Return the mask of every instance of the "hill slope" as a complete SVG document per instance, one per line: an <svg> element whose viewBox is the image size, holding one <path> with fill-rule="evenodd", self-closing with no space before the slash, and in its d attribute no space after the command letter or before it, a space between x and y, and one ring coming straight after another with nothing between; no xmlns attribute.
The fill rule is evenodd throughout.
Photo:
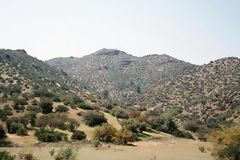
<svg viewBox="0 0 240 160"><path fill-rule="evenodd" d="M60 71L37 59L30 56L23 50L6 50L2 49L1 51L0 49L0 69L1 67L0 76L2 84L2 85L13 84L24 84L27 86L31 86L33 87L37 85L39 86L43 86L53 88L57 88L63 90L67 90L73 87L74 83L65 73ZM5 83L7 82L8 79L9 83Z"/></svg>
<svg viewBox="0 0 240 160"><path fill-rule="evenodd" d="M167 55L150 55L142 57L136 57L128 54L122 51L110 49L102 49L90 55L79 58L72 57L66 58L57 58L47 61L47 63L57 68L62 70L72 77L77 80L85 87L99 93L104 97L110 96L111 98L120 100L129 104L134 104L137 99L141 99L142 93L146 92L153 86L162 80L182 72L185 69L193 66L192 64L176 59Z"/></svg>
<svg viewBox="0 0 240 160"><path fill-rule="evenodd" d="M180 113L182 119L187 118L199 120L209 123L209 124L222 121L229 120L229 121L234 120L236 121L240 119L240 59L232 57L217 60L205 65L195 67L187 71L180 75L171 78L166 81L161 83L156 86L152 90L145 94L145 100L153 102L152 105L156 109L164 111L165 110L171 108L177 112L175 113Z"/></svg>

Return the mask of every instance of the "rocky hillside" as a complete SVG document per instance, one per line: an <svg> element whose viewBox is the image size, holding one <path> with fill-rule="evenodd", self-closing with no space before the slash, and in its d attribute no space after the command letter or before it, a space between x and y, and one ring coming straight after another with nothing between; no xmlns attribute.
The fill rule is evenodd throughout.
<svg viewBox="0 0 240 160"><path fill-rule="evenodd" d="M85 56L81 58L70 57L68 58L57 58L47 61L47 63L65 72L72 77L80 82L82 86L89 89L99 93L103 98L110 98L121 101L128 104L133 104L142 97L143 93L150 90L152 86L156 85L163 80L174 75L176 75L193 66L192 64L176 59L167 55L150 55L142 57L136 57L128 54L122 51L110 49L102 49L90 55Z"/></svg>
<svg viewBox="0 0 240 160"><path fill-rule="evenodd" d="M0 75L1 83L6 86L7 84L11 85L15 85L20 84L17 86L21 86L26 89L31 90L29 87L43 86L52 88L56 88L64 90L66 90L70 89L74 87L74 81L71 81L71 80L65 73L58 70L39 60L28 55L25 50L2 50L4 49L0 50L0 69L1 67Z"/></svg>
<svg viewBox="0 0 240 160"><path fill-rule="evenodd" d="M235 120L236 121L240 119L240 59L238 58L231 57L217 60L205 65L193 67L191 70L186 71L180 75L171 78L161 83L160 83L151 90L145 94L146 98L142 101L148 101L152 102L151 106L161 111L165 111L170 108L183 119L193 119L200 120L207 123L209 126L213 125L217 122L228 120L229 121Z"/></svg>

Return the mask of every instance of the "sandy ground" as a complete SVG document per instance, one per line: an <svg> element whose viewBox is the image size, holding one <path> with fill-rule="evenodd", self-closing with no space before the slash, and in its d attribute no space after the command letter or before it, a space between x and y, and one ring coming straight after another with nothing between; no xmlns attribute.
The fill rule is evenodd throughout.
<svg viewBox="0 0 240 160"><path fill-rule="evenodd" d="M63 147L71 146L77 150L79 160L213 160L213 157L211 157L211 144L205 142L201 142L193 140L181 139L179 138L170 137L166 138L161 138L153 140L147 140L133 143L134 146L119 146L108 144L103 145L102 147L98 149L94 148L89 145L85 144L68 144L64 143L52 144L44 144L38 147L30 147L8 148L0 148L0 150L6 150L14 154L18 155L19 152L28 153L32 153L41 160L53 160L49 153L49 151L53 149L57 150ZM201 146L204 146L208 152L204 153L200 152L198 148Z"/></svg>

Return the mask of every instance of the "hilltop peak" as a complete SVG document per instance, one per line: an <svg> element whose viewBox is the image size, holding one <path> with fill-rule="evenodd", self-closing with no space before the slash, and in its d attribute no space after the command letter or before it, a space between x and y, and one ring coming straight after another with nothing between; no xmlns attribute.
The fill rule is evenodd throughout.
<svg viewBox="0 0 240 160"><path fill-rule="evenodd" d="M104 48L102 49L101 49L97 51L94 53L93 52L94 55L107 56L113 56L121 54L126 54L126 53L117 49L108 49Z"/></svg>

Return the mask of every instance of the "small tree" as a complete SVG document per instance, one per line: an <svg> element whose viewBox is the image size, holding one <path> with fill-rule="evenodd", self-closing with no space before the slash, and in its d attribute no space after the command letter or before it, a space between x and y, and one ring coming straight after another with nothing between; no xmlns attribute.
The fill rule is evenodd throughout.
<svg viewBox="0 0 240 160"><path fill-rule="evenodd" d="M50 127L50 128L53 132L55 128L60 128L64 126L68 119L66 115L65 114L55 113L50 113L52 114L44 115L42 116L37 119L37 126L40 127L45 128L46 126Z"/></svg>
<svg viewBox="0 0 240 160"><path fill-rule="evenodd" d="M105 123L107 122L107 120L104 115L103 113L96 111L88 111L82 114L82 115L86 124L90 126L102 125L100 124Z"/></svg>
<svg viewBox="0 0 240 160"><path fill-rule="evenodd" d="M26 136L27 135L27 131L25 127L23 126L19 128L16 132L17 135L22 136Z"/></svg>
<svg viewBox="0 0 240 160"><path fill-rule="evenodd" d="M53 103L52 100L48 98L41 98L40 102L40 106L42 110L42 113L45 114L51 113L53 109L53 105L52 107Z"/></svg>

